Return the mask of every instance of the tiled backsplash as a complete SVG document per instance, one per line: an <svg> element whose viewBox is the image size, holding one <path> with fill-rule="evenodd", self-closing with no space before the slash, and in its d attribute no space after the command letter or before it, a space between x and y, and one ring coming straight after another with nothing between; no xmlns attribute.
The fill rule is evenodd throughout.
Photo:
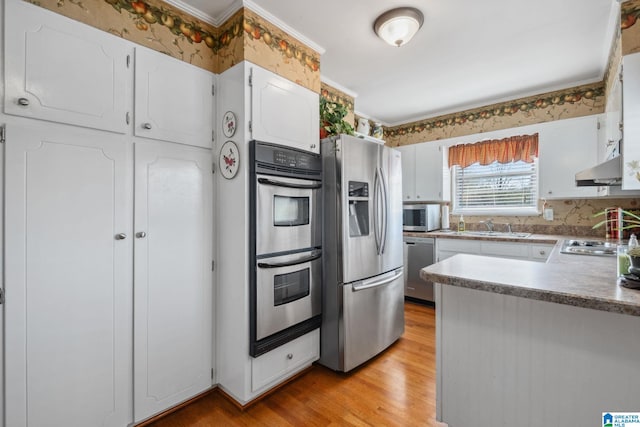
<svg viewBox="0 0 640 427"><path fill-rule="evenodd" d="M619 199L586 199L564 200L547 200L547 207L552 208L554 212L554 221L546 221L541 215L535 216L464 216L466 230L486 230L486 225L479 223L490 218L494 224L496 231L507 231L507 224L511 224L513 232L528 232L536 234L546 234L605 238L605 227L595 229L591 228L604 218L593 216L608 207L622 207L626 209L640 209L640 199L632 198L621 198ZM459 215L451 214L450 223L452 229L457 229Z"/></svg>

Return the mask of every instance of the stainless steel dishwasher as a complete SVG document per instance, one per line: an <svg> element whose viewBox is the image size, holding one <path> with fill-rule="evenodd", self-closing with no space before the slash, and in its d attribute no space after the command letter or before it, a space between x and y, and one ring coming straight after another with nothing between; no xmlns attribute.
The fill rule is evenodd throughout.
<svg viewBox="0 0 640 427"><path fill-rule="evenodd" d="M424 281L420 277L420 270L424 267L435 263L435 238L427 238L404 237L404 251L405 281L405 296L409 299L416 299L433 302L434 298L433 283Z"/></svg>

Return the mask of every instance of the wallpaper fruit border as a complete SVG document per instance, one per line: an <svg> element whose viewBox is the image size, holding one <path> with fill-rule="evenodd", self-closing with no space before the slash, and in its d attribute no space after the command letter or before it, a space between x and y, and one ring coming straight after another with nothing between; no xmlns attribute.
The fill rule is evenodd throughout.
<svg viewBox="0 0 640 427"><path fill-rule="evenodd" d="M249 9L245 8L243 27L245 35L244 44L244 58L248 60L310 89L319 93L321 88L320 73L320 57L318 53L284 32Z"/></svg>
<svg viewBox="0 0 640 427"><path fill-rule="evenodd" d="M640 16L640 0L633 0L625 2L621 6L621 24L620 22L622 33L622 55L632 54L630 53L640 52L640 25L636 25L637 21Z"/></svg>
<svg viewBox="0 0 640 427"><path fill-rule="evenodd" d="M78 0L23 0L100 29L210 71L220 73L245 59L283 76L316 92L320 92L320 55L313 50L248 9L242 8L218 28L201 21L160 0L108 0L85 2Z"/></svg>
<svg viewBox="0 0 640 427"><path fill-rule="evenodd" d="M557 120L602 113L605 105L605 84L601 82L596 84L586 85L568 89L515 100L401 125L385 129L385 137L388 145L397 146L467 135L489 131Z"/></svg>

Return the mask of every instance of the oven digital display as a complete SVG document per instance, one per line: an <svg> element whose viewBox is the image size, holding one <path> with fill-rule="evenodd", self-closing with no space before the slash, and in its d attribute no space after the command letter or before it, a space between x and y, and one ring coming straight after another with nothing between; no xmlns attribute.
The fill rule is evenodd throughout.
<svg viewBox="0 0 640 427"><path fill-rule="evenodd" d="M282 165L284 166L302 169L307 169L311 167L310 157L303 154L275 150L273 153L273 163L277 165Z"/></svg>

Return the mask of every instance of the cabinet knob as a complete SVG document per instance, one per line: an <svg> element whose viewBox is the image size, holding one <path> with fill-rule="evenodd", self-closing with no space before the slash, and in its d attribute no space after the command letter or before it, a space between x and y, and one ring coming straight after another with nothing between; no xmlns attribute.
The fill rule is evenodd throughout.
<svg viewBox="0 0 640 427"><path fill-rule="evenodd" d="M310 147L311 149L315 149L316 148L316 144L311 144Z"/></svg>
<svg viewBox="0 0 640 427"><path fill-rule="evenodd" d="M539 253L541 255L545 255L546 253L546 251L542 250L540 250Z"/></svg>
<svg viewBox="0 0 640 427"><path fill-rule="evenodd" d="M552 191L548 191L548 194L553 194Z"/></svg>
<svg viewBox="0 0 640 427"><path fill-rule="evenodd" d="M117 240L122 240L126 239L127 235L124 233L120 233L115 236L116 241Z"/></svg>
<svg viewBox="0 0 640 427"><path fill-rule="evenodd" d="M416 195L416 198L418 199L421 197L418 195Z"/></svg>
<svg viewBox="0 0 640 427"><path fill-rule="evenodd" d="M30 102L29 101L27 98L22 97L17 100L17 103L21 106L28 106Z"/></svg>
<svg viewBox="0 0 640 427"><path fill-rule="evenodd" d="M287 359L291 360L292 358L293 360L293 355L294 354L291 353L287 354Z"/></svg>
<svg viewBox="0 0 640 427"><path fill-rule="evenodd" d="M152 127L151 123L143 123L142 126L143 128L148 130L152 129Z"/></svg>
<svg viewBox="0 0 640 427"><path fill-rule="evenodd" d="M137 232L136 235L137 238L145 238L146 236L146 232L142 231L141 232Z"/></svg>

